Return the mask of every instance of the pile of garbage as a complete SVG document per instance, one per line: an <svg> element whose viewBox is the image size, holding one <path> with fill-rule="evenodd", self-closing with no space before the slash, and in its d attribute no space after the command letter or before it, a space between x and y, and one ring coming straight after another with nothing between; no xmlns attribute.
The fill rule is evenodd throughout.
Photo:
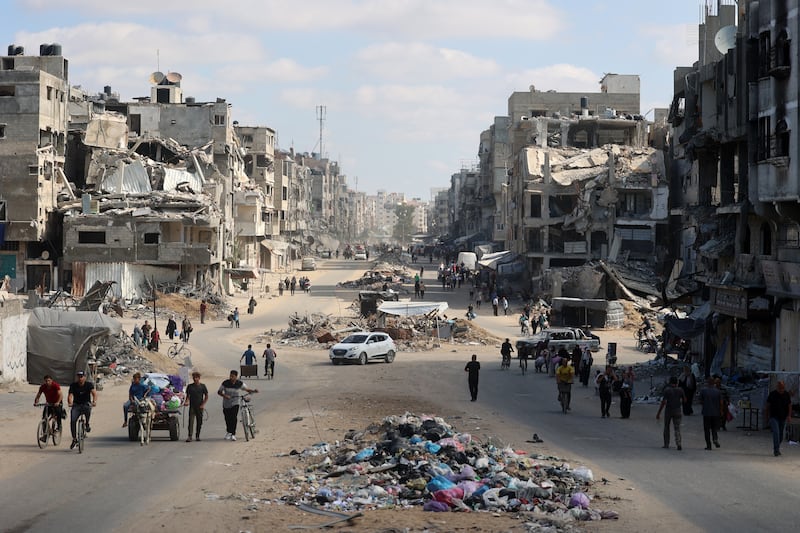
<svg viewBox="0 0 800 533"><path fill-rule="evenodd" d="M277 479L285 484L287 490L281 501L290 504L315 504L330 510L345 511L399 507L403 508L420 507L427 511L441 512L462 511L525 512L524 518L545 521L551 524L618 518L618 512L594 508L591 501L600 499L590 493L594 481L592 471L585 467L573 468L560 458L524 452L491 442L482 442L468 433L460 433L439 417L407 413L401 416L390 416L362 431L350 430L341 442L316 444L300 452L294 450L287 455L297 456L306 466L294 468ZM542 441L535 435L534 443Z"/></svg>

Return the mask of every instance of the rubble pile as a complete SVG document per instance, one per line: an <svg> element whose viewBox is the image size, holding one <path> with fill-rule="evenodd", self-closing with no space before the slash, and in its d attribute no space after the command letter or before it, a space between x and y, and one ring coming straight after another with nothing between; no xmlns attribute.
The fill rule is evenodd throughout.
<svg viewBox="0 0 800 533"><path fill-rule="evenodd" d="M94 358L97 362L97 374L110 378L131 374L135 372L148 373L157 371L156 365L149 359L143 355L143 350L137 349L128 335L124 331L118 336L107 336L102 339L95 348Z"/></svg>
<svg viewBox="0 0 800 533"><path fill-rule="evenodd" d="M286 490L280 501L290 504L315 504L330 510L345 511L375 509L421 507L428 512L479 511L522 513L520 518L559 527L577 521L612 519L619 518L615 511L597 509L591 505L600 498L591 494L594 474L586 467L573 468L561 458L524 452L489 441L484 443L467 433L460 433L439 417L407 413L401 416L390 416L362 431L350 430L341 441L333 444L319 443L301 452L293 450L288 455L296 455L304 465L277 476L277 480Z"/></svg>
<svg viewBox="0 0 800 533"><path fill-rule="evenodd" d="M384 262L376 262L373 268L364 273L362 277L357 279L338 283L337 286L344 288L357 289L381 290L385 284L388 288L400 293L408 293L409 291L403 287L403 283L408 283L414 278L405 267L394 265Z"/></svg>
<svg viewBox="0 0 800 533"><path fill-rule="evenodd" d="M376 316L366 317L337 317L320 313L314 313L302 315L296 313L290 316L288 328L280 331L270 330L257 336L256 342L273 342L277 339L280 344L297 347L305 347L315 345L327 349L353 331L384 331L390 335L399 349L406 352L428 351L440 347L442 340L436 337L436 323L435 318L390 316L380 318ZM452 336L450 340L453 344L492 345L499 343L501 339L470 321L459 319L446 321L451 325ZM445 323L439 320L440 325Z"/></svg>

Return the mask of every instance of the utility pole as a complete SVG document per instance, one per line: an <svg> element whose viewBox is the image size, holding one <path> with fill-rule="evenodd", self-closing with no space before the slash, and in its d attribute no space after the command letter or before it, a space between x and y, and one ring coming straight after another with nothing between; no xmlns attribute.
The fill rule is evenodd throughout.
<svg viewBox="0 0 800 533"><path fill-rule="evenodd" d="M326 105L318 105L316 108L316 117L319 122L319 148L320 160L324 158L323 143L323 131L324 123L326 119Z"/></svg>

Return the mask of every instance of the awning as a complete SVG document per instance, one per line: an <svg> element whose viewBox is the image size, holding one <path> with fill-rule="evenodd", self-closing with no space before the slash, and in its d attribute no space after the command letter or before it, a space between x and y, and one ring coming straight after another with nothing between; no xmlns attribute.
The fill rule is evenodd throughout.
<svg viewBox="0 0 800 533"><path fill-rule="evenodd" d="M264 239L260 241L260 245L265 248L269 250L275 255L286 255L286 252L290 244L286 242L268 239Z"/></svg>
<svg viewBox="0 0 800 533"><path fill-rule="evenodd" d="M233 279L258 279L259 277L257 269L253 268L231 268L224 271Z"/></svg>
<svg viewBox="0 0 800 533"><path fill-rule="evenodd" d="M554 297L552 300L552 308L555 310L559 310L568 307L582 307L595 310L606 311L608 307L608 301L604 299L587 299L568 297Z"/></svg>
<svg viewBox="0 0 800 533"><path fill-rule="evenodd" d="M448 302L420 302L385 302L378 307L378 311L388 314L400 316L411 316L426 315L434 312L441 313L448 309Z"/></svg>
<svg viewBox="0 0 800 533"><path fill-rule="evenodd" d="M701 318L689 318L681 319L667 316L666 321L666 329L675 336L685 339L692 339L704 333L706 325L706 320Z"/></svg>
<svg viewBox="0 0 800 533"><path fill-rule="evenodd" d="M469 235L456 238L453 242L454 245L458 246L465 243L470 240L473 239L478 236L478 233L473 233Z"/></svg>
<svg viewBox="0 0 800 533"><path fill-rule="evenodd" d="M481 266L495 270L499 264L510 262L516 255L512 252L508 250L494 253L484 254L479 262L478 262Z"/></svg>

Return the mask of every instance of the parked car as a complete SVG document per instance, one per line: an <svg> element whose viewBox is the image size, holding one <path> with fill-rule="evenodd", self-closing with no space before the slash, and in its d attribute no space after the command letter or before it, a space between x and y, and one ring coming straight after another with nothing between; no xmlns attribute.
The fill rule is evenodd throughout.
<svg viewBox="0 0 800 533"><path fill-rule="evenodd" d="M365 251L356 251L354 255L354 260L362 260L366 261L367 260L367 256Z"/></svg>
<svg viewBox="0 0 800 533"><path fill-rule="evenodd" d="M301 271L312 271L316 270L316 260L312 257L306 257L302 259L301 266Z"/></svg>
<svg viewBox="0 0 800 533"><path fill-rule="evenodd" d="M351 334L340 342L331 347L329 354L332 364L337 365L344 362L356 362L361 365L365 365L368 361L378 359L391 364L394 360L397 348L392 338L384 332L358 332Z"/></svg>
<svg viewBox="0 0 800 533"><path fill-rule="evenodd" d="M568 327L558 327L556 328L548 328L538 333L533 336L520 339L516 342L516 349L518 353L522 350L531 355L535 353L536 346L542 341L546 342L548 348L551 352L558 351L562 346L570 353L576 345L582 349L587 346L593 351L598 351L600 347L600 343L599 338L589 337L580 328Z"/></svg>

